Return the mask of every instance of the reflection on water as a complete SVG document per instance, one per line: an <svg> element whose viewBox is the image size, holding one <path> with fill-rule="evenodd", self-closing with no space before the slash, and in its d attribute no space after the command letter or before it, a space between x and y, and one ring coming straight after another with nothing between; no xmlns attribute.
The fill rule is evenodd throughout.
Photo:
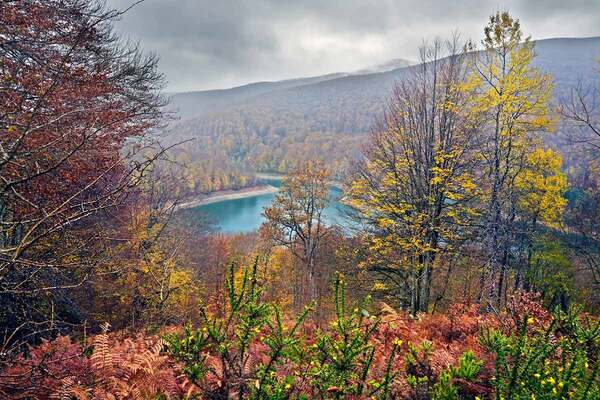
<svg viewBox="0 0 600 400"><path fill-rule="evenodd" d="M196 207L190 210L199 217L207 218L215 223L219 231L227 233L245 233L253 231L259 228L264 221L262 214L264 208L270 205L274 197L274 193L270 193L245 198L226 200ZM345 218L344 213L345 206L337 201L342 194L340 190L333 187L330 191L330 196L332 200L325 211L325 220L328 225L344 225ZM279 187L281 181L277 180L268 180L267 183L273 186Z"/></svg>

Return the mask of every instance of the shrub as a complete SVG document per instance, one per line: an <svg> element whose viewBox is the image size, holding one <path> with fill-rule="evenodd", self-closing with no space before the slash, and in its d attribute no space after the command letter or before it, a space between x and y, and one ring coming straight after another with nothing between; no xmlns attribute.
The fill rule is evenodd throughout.
<svg viewBox="0 0 600 400"><path fill-rule="evenodd" d="M309 399L495 400L600 399L599 371L600 327L598 321L573 309L547 313L531 295L518 296L509 303L507 312L496 316L478 313L476 307L456 305L446 314L409 316L384 305L377 316L368 300L359 304L348 303L343 276L337 276L334 285L335 316L330 324L320 327L305 322L309 308L292 320L286 321L277 307L264 301L255 265L236 276L232 265L226 283L227 304L220 306L220 313L211 313L209 307L200 307L200 325L174 329L162 339L142 334L126 337L121 333L102 333L81 344L63 336L31 348L0 371L0 398L139 399L248 399L256 400Z"/></svg>
<svg viewBox="0 0 600 400"><path fill-rule="evenodd" d="M104 332L95 336L89 347L83 345L63 336L30 349L29 354L20 356L6 368L0 372L0 398L23 399L126 399L166 398L170 399L181 398L194 393L195 388L184 380L178 378L177 368L174 362L162 352L163 342L160 338L139 336L119 340L116 335Z"/></svg>
<svg viewBox="0 0 600 400"><path fill-rule="evenodd" d="M200 392L210 398L271 399L322 399L363 398L386 399L404 398L427 399L472 398L472 393L487 392L474 383L483 364L472 352L461 351L455 358L436 356L436 367L432 366L432 342L424 341L418 347L409 342L404 346L402 330L389 329L393 321L371 315L368 310L368 299L360 304L350 305L347 300L344 279L338 274L334 284L335 319L326 327L302 326L309 309L296 318L286 330L278 308L261 301L262 288L257 283L256 262L251 270L244 270L243 277L236 288L233 265L226 283L228 298L225 314L212 317L204 306L201 310L202 322L198 327L185 326L183 334L171 334L166 337L169 353L183 364L183 371ZM407 323L406 316L396 314L398 326ZM455 336L465 340L465 335L455 332L446 336L451 342ZM407 349L405 360L400 356L403 349ZM457 365L449 364L448 360L457 360ZM444 364L441 374L437 364Z"/></svg>
<svg viewBox="0 0 600 400"><path fill-rule="evenodd" d="M298 328L308 313L308 309L299 316L291 328L285 330L279 309L261 300L262 289L257 284L257 260L251 271L245 270L238 289L235 284L234 266L230 266L230 273L225 283L228 296L228 305L224 316L210 316L206 307L202 307L200 311L202 322L201 327L194 329L188 325L185 329L183 335L173 334L165 337L170 354L183 363L183 371L191 382L199 386L208 397L216 399L241 398L266 398L273 399L286 398L292 389L292 380L288 377L281 377L276 374L277 366L295 357L297 341L295 334Z"/></svg>
<svg viewBox="0 0 600 400"><path fill-rule="evenodd" d="M496 399L535 399L539 400L550 399L600 399L600 382L598 360L600 353L600 323L588 317L582 316L572 308L566 313L556 309L549 323L538 327L533 317L525 315L518 325L515 333L507 334L495 329L488 330L481 335L481 342L484 347L495 355L495 376L492 382Z"/></svg>
<svg viewBox="0 0 600 400"><path fill-rule="evenodd" d="M331 323L331 331L317 331L315 343L309 348L307 360L310 365L309 376L313 383L312 394L320 398L346 398L350 396L357 398L364 396L386 399L389 395L390 384L396 374L391 368L401 342L396 339L385 362L385 369L382 376L377 378L372 373L376 349L372 339L380 323L378 319L370 315L366 308L366 304L356 305L348 311L347 306L345 285L342 276L338 274L334 286L335 319Z"/></svg>

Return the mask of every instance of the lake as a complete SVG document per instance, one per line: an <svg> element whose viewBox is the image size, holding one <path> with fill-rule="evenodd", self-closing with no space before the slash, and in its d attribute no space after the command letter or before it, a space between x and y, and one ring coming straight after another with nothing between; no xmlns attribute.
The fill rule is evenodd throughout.
<svg viewBox="0 0 600 400"><path fill-rule="evenodd" d="M237 199L225 200L196 207L190 210L200 218L207 218L216 225L218 231L226 233L245 233L257 230L264 221L262 214L264 208L270 205L275 195L274 193L269 193ZM338 188L332 187L329 194L331 201L325 212L325 221L327 225L345 225L345 215L344 210L348 207L338 202L342 194ZM269 184L276 187L280 187L281 180L270 179L264 181Z"/></svg>

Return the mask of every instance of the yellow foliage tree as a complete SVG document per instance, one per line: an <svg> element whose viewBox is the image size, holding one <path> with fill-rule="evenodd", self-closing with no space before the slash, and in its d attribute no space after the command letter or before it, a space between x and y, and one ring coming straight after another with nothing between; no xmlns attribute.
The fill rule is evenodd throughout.
<svg viewBox="0 0 600 400"><path fill-rule="evenodd" d="M196 311L200 295L199 284L192 271L186 268L187 262L186 254L182 249L182 238L168 226L169 218L145 207L133 209L119 244L112 251L111 263L105 266L105 271L98 281L97 288L101 302L97 319L109 322L116 328L131 327L135 328L140 326L155 327L173 323L182 323L191 319ZM102 289L104 285L109 289Z"/></svg>
<svg viewBox="0 0 600 400"><path fill-rule="evenodd" d="M473 164L471 138L475 133L476 127L464 112L469 95L463 87L466 72L461 49L456 40L444 45L436 42L432 47L422 49L422 63L413 70L413 74L396 86L384 121L372 134L362 159L356 166L349 194L350 203L360 212L360 217L367 227L366 233L370 241L370 259L367 266L390 283L401 303L409 305L412 312L428 311L432 279L439 251L454 252L460 245L459 240L467 235L472 218L477 214L472 201L477 197L478 189L473 179ZM381 281L376 289L381 290L384 286Z"/></svg>
<svg viewBox="0 0 600 400"><path fill-rule="evenodd" d="M553 87L550 76L541 72L531 65L534 57L533 44L528 38L523 39L519 21L515 19L507 12L499 12L491 16L489 24L484 29L483 51L475 54L472 61L472 75L462 90L475 93L469 106L469 112L474 120L483 121L484 125L476 139L480 149L480 157L485 167L478 179L485 191L484 204L485 228L482 234L486 257L483 263L481 299L490 309L499 303L503 289L511 244L514 233L511 225L517 221L514 208L517 177L528 169L527 162L532 160L526 156L539 146L540 133L550 131L553 127L555 120L550 108ZM522 204L528 200L516 200Z"/></svg>
<svg viewBox="0 0 600 400"><path fill-rule="evenodd" d="M515 287L520 287L521 283L526 288L530 287L527 277L531 268L534 244L537 240L538 228L540 224L550 228L558 228L562 220L567 201L564 195L567 188L567 182L566 175L561 171L562 163L562 158L560 154L550 149L536 148L526 156L524 166L515 179L516 202L515 206L518 217L520 243L520 247L524 253L516 267Z"/></svg>
<svg viewBox="0 0 600 400"><path fill-rule="evenodd" d="M515 180L515 186L519 192L518 207L524 217L530 220L534 230L538 222L551 226L555 226L560 222L567 202L563 195L567 188L567 182L566 175L561 171L562 163L562 156L557 152L551 149L545 150L541 148L537 148L526 156L525 166Z"/></svg>

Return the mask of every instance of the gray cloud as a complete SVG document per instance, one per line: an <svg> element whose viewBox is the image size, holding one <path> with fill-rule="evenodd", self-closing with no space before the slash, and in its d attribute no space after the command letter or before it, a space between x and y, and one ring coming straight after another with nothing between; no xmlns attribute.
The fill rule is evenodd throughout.
<svg viewBox="0 0 600 400"><path fill-rule="evenodd" d="M116 29L129 39L140 42L144 49L158 53L161 59L160 66L169 81L168 91L182 91L229 87L259 80L275 80L334 72L355 70L397 58L416 59L419 45L425 40L448 36L456 30L465 38L479 39L490 12L507 9L520 19L524 31L535 39L553 37L571 37L600 35L600 0L507 0L500 2L492 0L230 0L146 0L125 14ZM134 0L108 0L108 6L120 9L127 8Z"/></svg>

